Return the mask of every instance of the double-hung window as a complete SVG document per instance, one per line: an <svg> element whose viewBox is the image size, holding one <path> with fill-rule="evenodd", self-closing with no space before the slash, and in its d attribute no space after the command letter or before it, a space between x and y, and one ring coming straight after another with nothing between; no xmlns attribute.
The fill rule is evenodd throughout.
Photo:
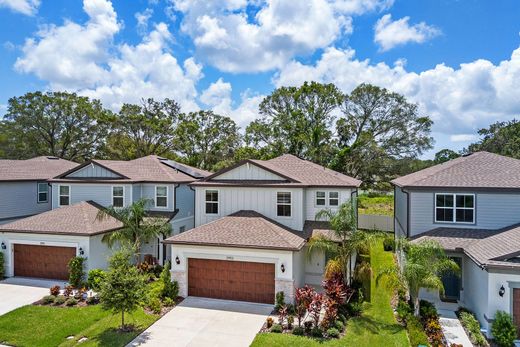
<svg viewBox="0 0 520 347"><path fill-rule="evenodd" d="M213 214L215 215L219 213L219 201L218 190L206 190L205 193L205 213L208 214Z"/></svg>
<svg viewBox="0 0 520 347"><path fill-rule="evenodd" d="M47 203L48 201L48 195L49 187L47 183L38 183L37 186L37 202L40 203Z"/></svg>
<svg viewBox="0 0 520 347"><path fill-rule="evenodd" d="M468 223L470 224L475 222L475 194L449 194L439 193L435 195L435 222L460 223Z"/></svg>
<svg viewBox="0 0 520 347"><path fill-rule="evenodd" d="M60 185L59 188L59 206L66 206L70 205L70 186L66 185Z"/></svg>
<svg viewBox="0 0 520 347"><path fill-rule="evenodd" d="M290 217L291 215L291 192L277 192L277 216L284 217Z"/></svg>
<svg viewBox="0 0 520 347"><path fill-rule="evenodd" d="M167 196L168 190L167 186L156 186L155 189L155 207L167 208L168 204L168 200Z"/></svg>
<svg viewBox="0 0 520 347"><path fill-rule="evenodd" d="M316 191L316 206L325 206L326 204L326 192L322 191Z"/></svg>
<svg viewBox="0 0 520 347"><path fill-rule="evenodd" d="M331 191L328 192L324 191L316 191L315 204L315 206L319 207L323 207L327 206L331 207L335 207L339 206L339 192Z"/></svg>
<svg viewBox="0 0 520 347"><path fill-rule="evenodd" d="M124 187L122 186L113 186L112 189L112 203L113 207L123 207L124 205Z"/></svg>
<svg viewBox="0 0 520 347"><path fill-rule="evenodd" d="M335 192L331 191L330 193L329 191L329 197L328 202L329 200L329 206L334 206L334 207L339 205L339 192Z"/></svg>

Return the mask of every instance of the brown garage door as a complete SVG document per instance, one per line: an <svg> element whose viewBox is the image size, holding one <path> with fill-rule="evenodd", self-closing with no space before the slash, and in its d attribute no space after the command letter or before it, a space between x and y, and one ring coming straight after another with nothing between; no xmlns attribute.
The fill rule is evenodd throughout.
<svg viewBox="0 0 520 347"><path fill-rule="evenodd" d="M188 261L188 295L222 299L255 302L273 304L275 295L275 271L274 264L217 260L199 259L190 258Z"/></svg>
<svg viewBox="0 0 520 347"><path fill-rule="evenodd" d="M519 331L520 331L520 288L513 288L513 319L516 326Z"/></svg>
<svg viewBox="0 0 520 347"><path fill-rule="evenodd" d="M67 265L70 259L76 256L76 249L71 247L60 247L48 246L32 245L14 244L14 275L18 276L42 278L67 280L69 275Z"/></svg>

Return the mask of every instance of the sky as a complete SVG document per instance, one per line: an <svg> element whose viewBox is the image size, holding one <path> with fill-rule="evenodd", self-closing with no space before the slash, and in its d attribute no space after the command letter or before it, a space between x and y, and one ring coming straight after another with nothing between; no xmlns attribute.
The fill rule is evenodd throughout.
<svg viewBox="0 0 520 347"><path fill-rule="evenodd" d="M139 103L142 98L174 99L181 104L183 111L210 109L233 118L242 128L258 117L258 103L277 87L298 85L310 80L335 84L347 94L362 82L374 84L402 94L410 101L418 104L421 115L428 115L434 122L432 131L436 146L422 157L432 157L435 152L444 148L459 150L478 139L477 130L497 121L511 120L520 115L520 1L514 0L244 0L133 0L119 1L97 0L0 0L0 115L5 114L9 98L37 90L76 92L102 101L105 106L115 111L124 103Z"/></svg>

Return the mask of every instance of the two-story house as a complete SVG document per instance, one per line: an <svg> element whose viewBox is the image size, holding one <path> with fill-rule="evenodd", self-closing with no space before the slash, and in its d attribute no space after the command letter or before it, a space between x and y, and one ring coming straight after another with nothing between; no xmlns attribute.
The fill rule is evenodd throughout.
<svg viewBox="0 0 520 347"><path fill-rule="evenodd" d="M25 160L0 160L0 224L2 224L18 219L34 215L51 209L52 194L47 180L78 165L76 163L54 157L41 156Z"/></svg>
<svg viewBox="0 0 520 347"><path fill-rule="evenodd" d="M172 249L172 279L178 281L181 296L198 296L273 304L276 292L283 291L288 302L293 300L294 288L305 284L321 285L326 259L325 253L317 252L308 259L306 244L311 236L319 234L332 235L327 222L316 221L316 213L323 209L336 209L355 195L361 181L291 155L284 155L270 160L245 160L191 184L195 191L195 228L167 239L164 243L170 244Z"/></svg>
<svg viewBox="0 0 520 347"><path fill-rule="evenodd" d="M427 240L436 240L461 267L461 276L447 275L442 278L445 290L444 295L425 291L420 294L425 298L436 301L454 302L473 311L484 328L488 329L497 310L501 310L513 314L516 324L520 326L520 160L485 152L477 152L392 180L395 187L395 229L396 237L407 237L416 242Z"/></svg>
<svg viewBox="0 0 520 347"><path fill-rule="evenodd" d="M98 218L99 210L108 206L125 208L140 199L148 199L148 214L163 219L172 225L172 235L194 227L194 191L187 185L211 173L153 155L129 161L93 160L61 172L50 180L49 201L52 207L50 211L0 226L0 240L2 249L6 254L7 276L19 276L67 279L67 270L66 265L71 256L80 255L87 258L86 269L105 268L111 251L102 240L104 234L121 228L123 223L112 218L102 219ZM140 253L153 255L161 264L169 257L169 248L160 244L161 240L157 239L143 246Z"/></svg>

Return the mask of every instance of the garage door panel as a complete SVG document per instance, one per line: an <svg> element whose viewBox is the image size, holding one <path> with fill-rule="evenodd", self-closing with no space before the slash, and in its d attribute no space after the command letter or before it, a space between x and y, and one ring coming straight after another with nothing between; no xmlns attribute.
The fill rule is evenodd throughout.
<svg viewBox="0 0 520 347"><path fill-rule="evenodd" d="M61 247L34 245L14 244L14 275L17 276L43 278L68 280L68 271L67 264L76 254L76 249L72 247Z"/></svg>
<svg viewBox="0 0 520 347"><path fill-rule="evenodd" d="M189 258L188 261L188 294L194 296L198 296L222 299L255 302L259 302L272 304L274 301L274 276L275 278L274 264L217 260Z"/></svg>

